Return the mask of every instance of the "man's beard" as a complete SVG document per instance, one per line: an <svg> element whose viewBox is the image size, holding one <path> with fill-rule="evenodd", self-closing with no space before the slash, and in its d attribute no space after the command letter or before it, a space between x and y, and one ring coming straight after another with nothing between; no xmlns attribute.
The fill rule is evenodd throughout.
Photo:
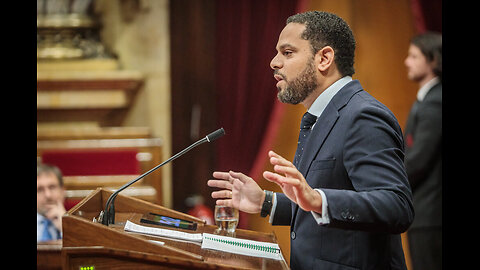
<svg viewBox="0 0 480 270"><path fill-rule="evenodd" d="M424 73L412 73L407 75L409 80L410 80L417 83L421 82L426 76L426 74Z"/></svg>
<svg viewBox="0 0 480 270"><path fill-rule="evenodd" d="M283 90L279 87L277 96L280 101L284 103L297 104L303 101L311 93L315 90L318 84L315 78L315 69L312 58L307 64L306 68L291 82L287 82L287 78L282 74L281 74L275 69L274 74L281 75L287 84L287 86Z"/></svg>

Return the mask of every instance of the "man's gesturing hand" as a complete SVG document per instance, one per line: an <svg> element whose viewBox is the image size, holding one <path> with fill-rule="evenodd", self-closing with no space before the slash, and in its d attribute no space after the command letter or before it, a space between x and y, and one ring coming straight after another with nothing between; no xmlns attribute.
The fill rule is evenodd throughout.
<svg viewBox="0 0 480 270"><path fill-rule="evenodd" d="M263 172L263 177L269 181L273 182L280 186L285 195L294 202L299 205L299 207L305 211L314 211L321 214L322 206L322 199L320 194L309 186L301 172L289 161L272 151L269 151L270 162L274 167L275 173L267 171Z"/></svg>
<svg viewBox="0 0 480 270"><path fill-rule="evenodd" d="M216 201L216 205L224 205L232 207L251 214L260 212L265 198L265 193L253 179L247 176L242 173L230 171L231 172L214 172L212 176L218 179L208 180L207 186L220 188L223 190L211 192L212 198L223 198Z"/></svg>

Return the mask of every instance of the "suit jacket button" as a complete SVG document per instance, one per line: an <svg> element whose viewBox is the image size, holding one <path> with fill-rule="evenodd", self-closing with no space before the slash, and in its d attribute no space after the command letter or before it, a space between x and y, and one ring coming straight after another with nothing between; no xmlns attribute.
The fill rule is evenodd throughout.
<svg viewBox="0 0 480 270"><path fill-rule="evenodd" d="M296 235L294 231L292 231L291 234L291 238L293 241L296 237Z"/></svg>

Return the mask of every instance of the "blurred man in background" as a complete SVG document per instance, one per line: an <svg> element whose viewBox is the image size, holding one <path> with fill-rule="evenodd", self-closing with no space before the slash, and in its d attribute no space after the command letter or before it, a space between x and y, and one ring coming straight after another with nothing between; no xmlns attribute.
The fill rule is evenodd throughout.
<svg viewBox="0 0 480 270"><path fill-rule="evenodd" d="M442 132L442 37L439 33L427 33L415 36L411 41L407 57L405 61L409 79L417 83L419 87L417 98L410 111L405 130L406 153L405 164L408 177L412 189L415 214L415 218L408 232L408 237L413 267L416 270L442 269Z"/></svg>
<svg viewBox="0 0 480 270"><path fill-rule="evenodd" d="M65 191L63 185L63 180L61 171L57 167L45 164L41 164L37 166L37 242L57 240L62 238L62 222L61 218L66 211L63 204L65 199Z"/></svg>

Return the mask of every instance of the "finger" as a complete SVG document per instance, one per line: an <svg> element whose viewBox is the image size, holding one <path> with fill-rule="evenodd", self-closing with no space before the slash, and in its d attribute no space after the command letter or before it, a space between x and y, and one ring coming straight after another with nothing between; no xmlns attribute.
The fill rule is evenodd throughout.
<svg viewBox="0 0 480 270"><path fill-rule="evenodd" d="M234 181L232 183L233 187L232 191L236 190L237 191L241 190L244 184L243 182L238 179L234 179Z"/></svg>
<svg viewBox="0 0 480 270"><path fill-rule="evenodd" d="M269 181L272 182L276 183L280 186L282 187L286 184L287 185L299 186L300 182L298 179L287 177L282 176L276 173L268 172L270 171L265 171L263 174L264 178Z"/></svg>
<svg viewBox="0 0 480 270"><path fill-rule="evenodd" d="M293 163L281 156L272 151L269 152L270 159L270 163L273 165L278 165L294 167Z"/></svg>
<svg viewBox="0 0 480 270"><path fill-rule="evenodd" d="M233 187L233 186L229 181L221 180L215 180L211 179L213 180L208 180L207 183L208 186L213 187L225 189L232 189Z"/></svg>
<svg viewBox="0 0 480 270"><path fill-rule="evenodd" d="M294 167L287 166L275 165L274 168L275 172L283 174L288 174L288 175L299 179L303 179L303 175Z"/></svg>
<svg viewBox="0 0 480 270"><path fill-rule="evenodd" d="M283 189L283 184L279 182L275 176L273 176L271 172L266 171L263 173L263 177L267 180L276 184L281 188Z"/></svg>
<svg viewBox="0 0 480 270"><path fill-rule="evenodd" d="M271 182L277 183L277 184L282 186L283 184L280 180L279 175L275 173L273 173L269 171L264 171L263 176L265 179Z"/></svg>
<svg viewBox="0 0 480 270"><path fill-rule="evenodd" d="M57 220L62 216L58 215L53 215L50 217L48 218L53 221Z"/></svg>
<svg viewBox="0 0 480 270"><path fill-rule="evenodd" d="M268 152L268 156L271 157L276 157L281 156L279 155L275 152L271 150Z"/></svg>
<svg viewBox="0 0 480 270"><path fill-rule="evenodd" d="M229 207L233 207L232 202L232 200L230 199L226 199L228 200L216 200L216 205L221 205Z"/></svg>
<svg viewBox="0 0 480 270"><path fill-rule="evenodd" d="M268 152L268 156L270 157L283 158L282 156L271 150Z"/></svg>
<svg viewBox="0 0 480 270"><path fill-rule="evenodd" d="M57 207L59 210L60 211L66 212L65 211L64 203L63 202L59 200L57 203Z"/></svg>
<svg viewBox="0 0 480 270"><path fill-rule="evenodd" d="M245 183L250 177L247 176L240 172L236 172L230 171L229 173L232 178L232 180L237 179L241 181L243 183Z"/></svg>
<svg viewBox="0 0 480 270"><path fill-rule="evenodd" d="M220 179L227 180L229 179L230 175L228 172L220 172L216 171L213 173L213 177Z"/></svg>
<svg viewBox="0 0 480 270"><path fill-rule="evenodd" d="M58 218L59 216L59 215L57 211L55 211L49 210L51 211L47 211L45 214L45 218L46 217L51 220L53 221L54 220Z"/></svg>
<svg viewBox="0 0 480 270"><path fill-rule="evenodd" d="M233 194L231 190L222 190L220 191L216 191L211 193L212 198L232 198Z"/></svg>

